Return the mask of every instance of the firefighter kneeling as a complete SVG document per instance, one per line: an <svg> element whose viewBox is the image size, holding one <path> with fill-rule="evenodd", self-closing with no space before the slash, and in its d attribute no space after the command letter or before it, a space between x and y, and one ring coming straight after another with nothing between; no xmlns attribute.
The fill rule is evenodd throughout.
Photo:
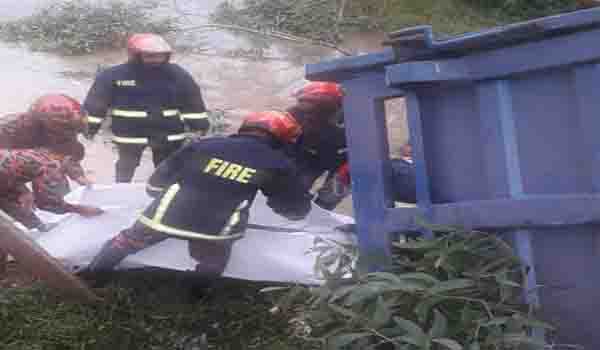
<svg viewBox="0 0 600 350"><path fill-rule="evenodd" d="M259 189L267 198L267 204L277 213L291 220L302 220L311 209L311 198L296 173L296 167L283 151L284 145L295 141L301 131L301 127L287 112L272 112L253 113L246 117L236 135L193 141L163 162L152 175L148 184L148 193L155 198L133 226L120 232L117 236L105 244L101 251L83 273L84 277L91 272L111 269L129 255L171 237L189 240L190 255L198 262L195 272L208 280L218 277L223 273L230 255L232 244L242 237L249 219L249 210Z"/></svg>

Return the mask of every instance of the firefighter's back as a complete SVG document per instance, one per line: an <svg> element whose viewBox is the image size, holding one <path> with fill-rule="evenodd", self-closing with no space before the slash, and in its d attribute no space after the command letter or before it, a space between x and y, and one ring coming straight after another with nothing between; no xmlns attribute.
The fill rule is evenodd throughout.
<svg viewBox="0 0 600 350"><path fill-rule="evenodd" d="M272 146L269 139L245 135L236 135L231 137L204 139L188 145L164 165L178 168L176 178L170 182L169 187L164 189L161 196L145 211L146 224L160 231L168 231L169 227L191 232L200 232L214 235L235 233L243 230L248 218L248 210L258 190L279 179L283 175L294 171L293 164L281 150Z"/></svg>

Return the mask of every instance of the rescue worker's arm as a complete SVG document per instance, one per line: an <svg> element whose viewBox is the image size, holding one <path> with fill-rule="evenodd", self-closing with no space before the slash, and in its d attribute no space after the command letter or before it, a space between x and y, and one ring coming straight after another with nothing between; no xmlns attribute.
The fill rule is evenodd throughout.
<svg viewBox="0 0 600 350"><path fill-rule="evenodd" d="M189 147L183 147L170 156L165 160L156 168L148 181L146 188L146 191L148 195L154 198L158 197L163 191L173 184L177 182L181 170L183 166L184 160L190 149Z"/></svg>
<svg viewBox="0 0 600 350"><path fill-rule="evenodd" d="M261 191L267 198L267 204L274 212L291 220L301 220L310 212L311 206L311 196L305 189L300 179L295 172L279 173L271 178L271 180L261 187Z"/></svg>
<svg viewBox="0 0 600 350"><path fill-rule="evenodd" d="M330 172L325 182L318 191L318 194L315 203L322 208L328 210L334 210L337 205L347 196L348 196L351 190L351 182L348 163L344 162L335 172Z"/></svg>
<svg viewBox="0 0 600 350"><path fill-rule="evenodd" d="M68 158L63 164L63 168L68 177L72 180L83 186L89 186L93 184L91 180L86 177L85 172L80 162L76 162Z"/></svg>
<svg viewBox="0 0 600 350"><path fill-rule="evenodd" d="M63 189L68 185L61 169L53 166L42 166L39 173L32 181L35 199L35 203L39 209L46 210L58 214L63 214L71 212L79 214L88 217L99 215L103 213L103 209L88 206L71 204L66 202L63 198Z"/></svg>
<svg viewBox="0 0 600 350"><path fill-rule="evenodd" d="M209 130L210 125L205 104L203 100L200 88L191 75L180 67L178 77L181 88L181 95L180 107L181 117L185 124L194 132L200 132L205 133Z"/></svg>
<svg viewBox="0 0 600 350"><path fill-rule="evenodd" d="M82 108L87 112L88 124L88 130L86 136L91 138L98 132L112 102L112 82L107 74L100 73L96 78L86 97Z"/></svg>

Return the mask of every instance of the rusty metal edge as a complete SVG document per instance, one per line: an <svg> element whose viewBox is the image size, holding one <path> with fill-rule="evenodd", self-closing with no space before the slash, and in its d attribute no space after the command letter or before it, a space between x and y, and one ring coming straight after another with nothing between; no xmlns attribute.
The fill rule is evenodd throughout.
<svg viewBox="0 0 600 350"><path fill-rule="evenodd" d="M66 297L72 298L78 301L89 303L96 303L102 300L78 278L67 270L55 259L33 240L29 237L20 229L15 224L11 218L0 210L0 247L12 256L23 268L36 277L41 279L50 287Z"/></svg>

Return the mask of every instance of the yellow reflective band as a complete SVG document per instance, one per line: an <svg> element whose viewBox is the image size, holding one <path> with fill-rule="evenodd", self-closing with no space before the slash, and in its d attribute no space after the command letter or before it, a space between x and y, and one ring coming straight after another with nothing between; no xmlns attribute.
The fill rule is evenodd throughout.
<svg viewBox="0 0 600 350"><path fill-rule="evenodd" d="M240 212L246 208L250 201L246 200L239 205L229 219L226 225L221 232L221 235L229 235L229 234L236 225L238 225L241 220L241 214Z"/></svg>
<svg viewBox="0 0 600 350"><path fill-rule="evenodd" d="M148 139L144 137L139 138L133 137L125 137L113 136L112 140L117 143L132 144L146 144L148 143Z"/></svg>
<svg viewBox="0 0 600 350"><path fill-rule="evenodd" d="M239 239L243 237L242 233L234 235L224 236L218 236L200 233L179 229L163 224L162 221L170 204L180 189L179 184L173 184L167 191L162 198L156 210L154 217L150 219L142 214L138 219L139 222L157 231L180 238L195 240L193 239L204 240L219 241ZM247 205L248 201L244 201L242 204Z"/></svg>
<svg viewBox="0 0 600 350"><path fill-rule="evenodd" d="M164 188L158 187L153 186L149 184L147 184L146 188L148 191L155 192L161 192L165 189Z"/></svg>
<svg viewBox="0 0 600 350"><path fill-rule="evenodd" d="M163 112L162 112L164 117L171 117L179 115L179 110L175 109L170 109L172 110L163 110Z"/></svg>
<svg viewBox="0 0 600 350"><path fill-rule="evenodd" d="M114 116L120 117L139 118L144 118L148 116L147 112L143 111L131 111L125 110L115 109L110 113Z"/></svg>
<svg viewBox="0 0 600 350"><path fill-rule="evenodd" d="M183 134L179 134L171 135L167 136L167 140L170 141L176 141L183 140L188 136L185 133Z"/></svg>
<svg viewBox="0 0 600 350"><path fill-rule="evenodd" d="M169 187L169 188L162 198L156 210L153 220L154 223L160 224L171 202L175 197L180 188L179 184L175 184Z"/></svg>
<svg viewBox="0 0 600 350"><path fill-rule="evenodd" d="M205 112L203 113L185 113L181 115L182 119L193 119L195 120L206 119L208 118L208 114Z"/></svg>
<svg viewBox="0 0 600 350"><path fill-rule="evenodd" d="M155 222L142 215L137 221L155 230L171 236L183 239L190 240L198 240L221 241L226 241L239 239L244 237L243 233L227 236L218 236L206 234L199 233L190 231L178 229L164 224Z"/></svg>
<svg viewBox="0 0 600 350"><path fill-rule="evenodd" d="M91 116L87 116L87 119L88 123L97 124L101 124L103 121L103 119L97 117Z"/></svg>

